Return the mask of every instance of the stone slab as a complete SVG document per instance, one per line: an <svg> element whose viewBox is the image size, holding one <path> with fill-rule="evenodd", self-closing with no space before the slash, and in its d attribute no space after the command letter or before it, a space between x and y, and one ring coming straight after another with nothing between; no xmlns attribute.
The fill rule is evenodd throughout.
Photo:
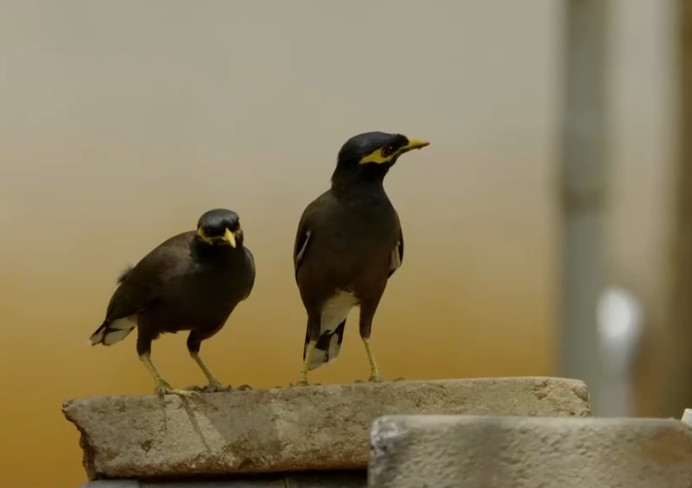
<svg viewBox="0 0 692 488"><path fill-rule="evenodd" d="M686 408L683 413L683 415L681 419L681 421L687 425L692 427L692 409Z"/></svg>
<svg viewBox="0 0 692 488"><path fill-rule="evenodd" d="M63 413L80 431L86 472L90 479L109 478L146 478L199 475L225 475L231 473L258 473L321 470L366 469L369 456L369 432L373 420L383 415L400 414L481 414L535 416L585 416L590 415L587 388L580 380L540 377L513 377L509 378L463 379L332 385L211 393L205 393L198 399L183 399L172 394L160 399L155 396L116 396L75 399L63 403Z"/></svg>
<svg viewBox="0 0 692 488"><path fill-rule="evenodd" d="M110 479L89 481L78 488L230 488L366 488L367 480L367 474L365 470L356 471L340 471L301 473L290 473L259 476L238 476L233 478L206 480L195 479L189 480L182 479L178 480L161 480L153 481L130 479Z"/></svg>
<svg viewBox="0 0 692 488"><path fill-rule="evenodd" d="M680 421L672 419L548 418L477 416L387 416L375 420L371 433L371 457L368 474L368 488L535 488L639 488L692 488L692 429Z"/></svg>

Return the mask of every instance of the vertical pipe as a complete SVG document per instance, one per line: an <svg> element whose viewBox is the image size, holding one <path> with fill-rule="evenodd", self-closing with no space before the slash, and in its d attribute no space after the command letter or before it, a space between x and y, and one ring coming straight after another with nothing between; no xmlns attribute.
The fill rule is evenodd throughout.
<svg viewBox="0 0 692 488"><path fill-rule="evenodd" d="M565 4L565 36L561 160L562 217L562 308L559 369L561 375L583 379L591 391L593 405L598 405L598 386L600 378L596 310L599 297L604 287L603 246L604 197L606 193L605 143L606 139L606 37L608 0L568 0Z"/></svg>

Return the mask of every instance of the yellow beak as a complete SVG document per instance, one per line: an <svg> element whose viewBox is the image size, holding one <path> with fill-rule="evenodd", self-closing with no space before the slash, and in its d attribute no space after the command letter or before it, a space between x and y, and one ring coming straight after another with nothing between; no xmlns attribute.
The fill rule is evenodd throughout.
<svg viewBox="0 0 692 488"><path fill-rule="evenodd" d="M236 238L234 234L228 229L226 229L225 232L223 239L226 241L234 248L236 247Z"/></svg>
<svg viewBox="0 0 692 488"><path fill-rule="evenodd" d="M429 145L431 143L427 141L420 139L409 139L409 143L406 146L402 147L402 152L406 152L415 149L419 149Z"/></svg>

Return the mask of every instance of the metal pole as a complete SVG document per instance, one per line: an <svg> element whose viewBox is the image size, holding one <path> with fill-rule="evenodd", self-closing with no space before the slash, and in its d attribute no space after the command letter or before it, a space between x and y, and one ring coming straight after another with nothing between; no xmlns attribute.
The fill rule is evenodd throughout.
<svg viewBox="0 0 692 488"><path fill-rule="evenodd" d="M677 38L679 43L677 47L678 131L678 155L674 188L673 226L671 239L670 300L663 360L665 366L661 386L658 409L661 415L679 417L683 410L692 406L692 3L688 0L676 1Z"/></svg>
<svg viewBox="0 0 692 488"><path fill-rule="evenodd" d="M606 189L605 142L606 49L607 12L609 4L608 0L569 0L565 3L566 29L564 60L562 158L561 172L562 202L562 324L559 365L560 375L583 379L589 388L593 405L598 405L598 388L601 373L596 316L597 303L604 286L603 253L603 208Z"/></svg>

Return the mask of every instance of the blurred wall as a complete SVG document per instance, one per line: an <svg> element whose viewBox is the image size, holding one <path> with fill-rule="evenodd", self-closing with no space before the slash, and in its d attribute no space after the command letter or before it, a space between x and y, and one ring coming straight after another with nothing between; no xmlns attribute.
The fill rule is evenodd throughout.
<svg viewBox="0 0 692 488"><path fill-rule="evenodd" d="M0 385L4 391L0 421L5 486L76 486L84 480L77 432L60 414L61 401L75 396L151 393L152 380L136 357L134 335L112 348L88 347L87 338L100 323L118 273L169 235L193 227L200 212L220 205L239 211L259 272L253 296L239 307L224 330L203 345L202 354L222 381L268 388L293 382L300 365L305 318L293 278L291 255L295 226L304 206L327 187L339 146L351 135L366 130L390 130L432 140L431 147L402 158L385 183L400 214L407 244L404 266L391 281L374 324L374 344L385 377L425 378L553 374L557 267L555 165L560 73L561 3L548 0L486 2L442 0L427 4L410 0L330 3L302 0L292 2L62 1L6 0L0 4L0 281L5 296L0 305ZM184 334L163 337L153 345L153 359L166 379L177 387L202 382L204 377L186 353ZM350 382L368 375L367 360L351 316L341 358L311 375L314 382ZM650 129L626 113L620 115L635 140ZM652 175L635 164L627 176L644 184ZM642 43L648 32L633 28L627 36ZM634 76L650 71L635 61Z"/></svg>

